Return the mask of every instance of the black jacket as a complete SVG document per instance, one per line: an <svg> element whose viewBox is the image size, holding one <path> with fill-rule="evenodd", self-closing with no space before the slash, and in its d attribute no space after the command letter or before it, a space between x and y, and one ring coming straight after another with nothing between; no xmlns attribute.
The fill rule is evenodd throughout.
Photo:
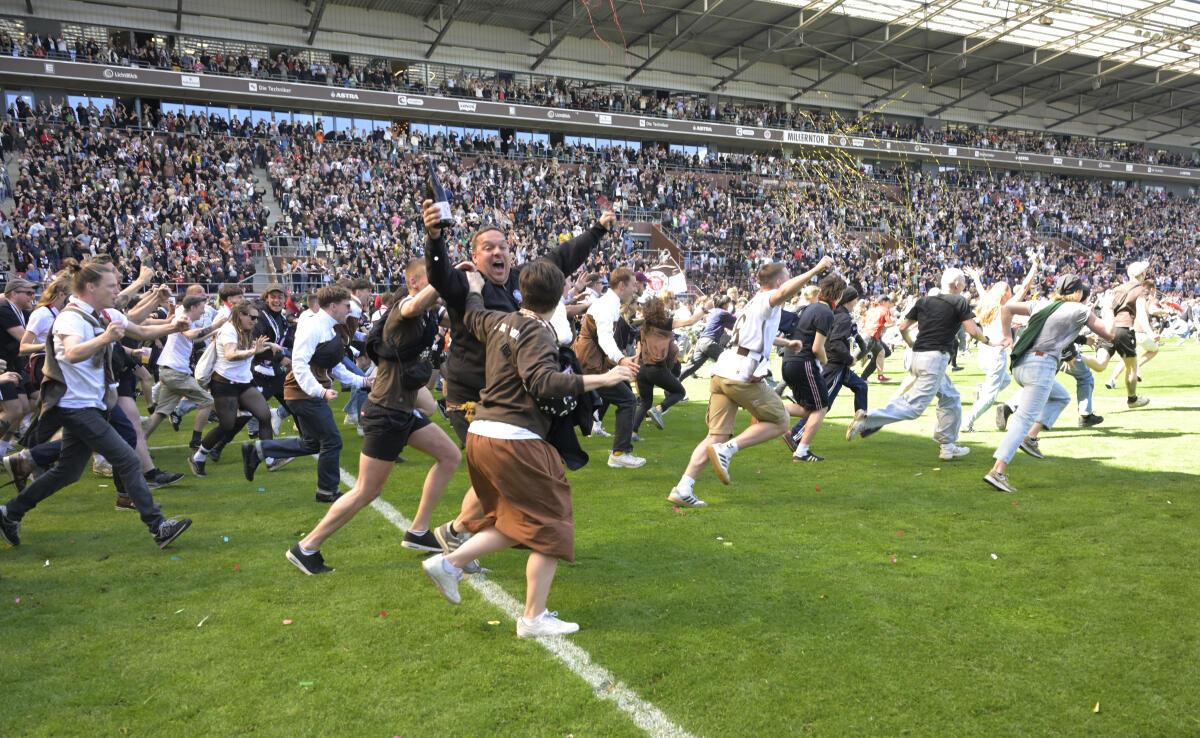
<svg viewBox="0 0 1200 738"><path fill-rule="evenodd" d="M449 258L444 237L428 240L426 255L427 277L444 301L451 321L451 346L443 371L450 383L468 389L477 394L485 384L485 348L463 323L469 290L466 275L455 269ZM570 275L584 263L592 250L609 231L597 224L578 237L564 243L545 257L557 265L565 275ZM519 277L521 264L510 270L507 283L501 286L485 279L482 295L486 309L515 313L519 308Z"/></svg>
<svg viewBox="0 0 1200 738"><path fill-rule="evenodd" d="M844 306L840 306L834 310L833 326L826 341L826 352L828 364L846 366L853 364L853 358L851 350L851 342L856 343L862 350L863 344L852 316Z"/></svg>

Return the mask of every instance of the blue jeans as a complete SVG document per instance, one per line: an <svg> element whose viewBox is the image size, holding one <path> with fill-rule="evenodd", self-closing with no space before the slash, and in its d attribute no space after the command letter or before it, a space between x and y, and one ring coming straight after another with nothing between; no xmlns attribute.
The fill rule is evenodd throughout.
<svg viewBox="0 0 1200 738"><path fill-rule="evenodd" d="M854 396L854 407L856 411L867 409L869 388L867 383L848 366L832 364L827 364L822 371L822 376L827 388L830 408L844 385L850 389ZM802 418L790 429L793 437L798 435L804 428L807 418Z"/></svg>
<svg viewBox="0 0 1200 738"><path fill-rule="evenodd" d="M1080 358L1065 365L1067 373L1074 377L1076 382L1076 391L1079 413L1084 416L1093 414L1093 395L1095 380L1091 371Z"/></svg>
<svg viewBox="0 0 1200 738"><path fill-rule="evenodd" d="M1009 349L979 345L978 363L985 376L977 391L975 403L964 427L973 430L974 423L987 412L996 401L1001 393L1011 382L1008 371Z"/></svg>
<svg viewBox="0 0 1200 738"><path fill-rule="evenodd" d="M265 458L287 458L319 454L317 466L317 490L323 492L335 492L339 491L340 471L340 451L343 445L341 436L329 405L325 400L307 398L288 402L300 434L299 438L261 441L261 455Z"/></svg>
<svg viewBox="0 0 1200 738"><path fill-rule="evenodd" d="M156 533L164 519L147 486L142 470L141 462L132 446L121 437L106 412L95 408L72 409L54 408L63 428L61 453L56 464L6 504L8 517L18 520L42 501L80 478L92 453L102 454L112 465L114 478L120 480L124 493L131 497L143 521L152 533ZM128 425L128 420L118 409L110 411L118 424L123 420Z"/></svg>
<svg viewBox="0 0 1200 738"><path fill-rule="evenodd" d="M993 456L998 460L1009 463L1035 423L1040 423L1047 429L1051 428L1061 413L1072 402L1068 391L1055 381L1058 364L1058 356L1046 356L1026 355L1013 369L1013 377L1022 388L1015 402L1018 408L1009 421L1005 435Z"/></svg>

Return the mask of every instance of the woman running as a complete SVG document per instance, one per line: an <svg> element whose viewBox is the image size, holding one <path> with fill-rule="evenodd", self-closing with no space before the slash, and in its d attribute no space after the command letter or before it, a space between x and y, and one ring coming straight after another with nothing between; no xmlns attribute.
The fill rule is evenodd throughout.
<svg viewBox="0 0 1200 738"><path fill-rule="evenodd" d="M678 347L674 338L673 330L693 325L703 317L703 312L698 312L683 320L674 319L668 309L667 298L656 297L647 301L643 308L643 322L637 353L640 368L637 375L637 384L639 399L639 410L634 427L634 433L638 432L647 415L659 430L664 429L663 414L686 396L686 392L674 369L677 363ZM666 393L663 403L653 406L654 387L661 387Z"/></svg>
<svg viewBox="0 0 1200 738"><path fill-rule="evenodd" d="M253 380L252 365L254 356L267 351L282 351L282 347L268 341L266 336L253 337L254 328L259 318L259 309L248 302L243 302L231 308L231 320L216 333L215 361L210 386L219 425L205 436L199 448L188 462L195 476L205 476L205 463L213 449L233 436L239 409L243 409L249 412L258 420L260 439L268 441L273 438L268 402Z"/></svg>
<svg viewBox="0 0 1200 738"><path fill-rule="evenodd" d="M978 362L985 378L977 389L971 414L966 419L960 432L973 432L975 422L984 415L1011 381L1008 369L1009 349L1003 343L1004 336L1000 318L1002 307L1011 300L1020 301L1024 299L1038 271L1038 263L1035 257L1031 262L1029 273L1014 292L1006 281L1000 281L985 290L981 281L981 272L977 269L964 269L974 282L981 296L977 311L978 321L985 335L993 345L979 345Z"/></svg>

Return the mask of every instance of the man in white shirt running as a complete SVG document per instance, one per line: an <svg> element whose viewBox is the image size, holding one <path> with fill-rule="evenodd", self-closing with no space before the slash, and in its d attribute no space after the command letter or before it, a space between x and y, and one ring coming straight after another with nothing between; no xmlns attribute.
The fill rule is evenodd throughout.
<svg viewBox="0 0 1200 738"><path fill-rule="evenodd" d="M609 290L591 304L585 314L585 319L575 346L583 371L590 374L602 373L613 366L626 366L638 371L636 358L626 356L617 343L614 333L615 327L621 316L622 307L635 299L639 292L639 283L632 271L624 267L613 270L609 278ZM632 438L637 414L637 400L629 383L619 383L596 390L602 399L616 407L616 426L608 466L615 468L639 468L645 464L645 459L634 455Z"/></svg>
<svg viewBox="0 0 1200 738"><path fill-rule="evenodd" d="M148 342L187 327L182 319L149 329L129 322L125 315L113 308L119 289L116 272L109 263L86 262L79 267L72 280L73 295L52 326L45 371L46 375L43 412L55 412L62 424L62 452L57 464L0 508L0 538L13 546L20 545L20 522L38 503L79 479L92 453L102 454L112 465L113 470L160 548L165 548L191 525L191 519L165 519L147 487L138 455L110 424L109 415L116 403L112 353L125 335Z"/></svg>
<svg viewBox="0 0 1200 738"><path fill-rule="evenodd" d="M798 351L800 343L777 337L782 305L794 297L802 287L832 265L832 259L826 255L812 270L791 279L786 267L778 262L761 267L756 276L760 289L740 313L727 349L720 355L710 381L710 398L707 416L708 434L694 450L684 474L667 497L673 504L691 507L704 507L708 504L694 495L694 483L705 464L711 464L718 478L727 485L731 482L729 468L732 457L740 450L778 438L788 431L789 414L782 400L764 380L770 369L770 358L773 346L790 346ZM738 408L748 410L756 421L731 441Z"/></svg>

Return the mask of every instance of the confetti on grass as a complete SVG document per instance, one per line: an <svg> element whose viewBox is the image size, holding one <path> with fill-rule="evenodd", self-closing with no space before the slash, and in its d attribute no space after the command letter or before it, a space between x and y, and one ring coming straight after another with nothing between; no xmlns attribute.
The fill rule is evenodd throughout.
<svg viewBox="0 0 1200 738"><path fill-rule="evenodd" d="M497 620L490 620L486 623L491 626L495 626L499 625L501 621Z"/></svg>
<svg viewBox="0 0 1200 738"><path fill-rule="evenodd" d="M196 627L199 628L203 626L211 616L212 615L206 615L197 625Z"/></svg>
<svg viewBox="0 0 1200 738"><path fill-rule="evenodd" d="M998 555L995 553L993 553L990 555L992 560L998 560Z"/></svg>
<svg viewBox="0 0 1200 738"><path fill-rule="evenodd" d="M315 681L299 681L299 687L304 688L310 688L315 685Z"/></svg>
<svg viewBox="0 0 1200 738"><path fill-rule="evenodd" d="M1094 706L1092 710L1093 713L1096 714L1100 713L1100 704L1098 701Z"/></svg>
<svg viewBox="0 0 1200 738"><path fill-rule="evenodd" d="M282 625L287 626L292 625L294 621L291 619L283 619L282 621Z"/></svg>
<svg viewBox="0 0 1200 738"><path fill-rule="evenodd" d="M16 598L15 596L15 604L20 605L22 601L22 597L17 596Z"/></svg>

